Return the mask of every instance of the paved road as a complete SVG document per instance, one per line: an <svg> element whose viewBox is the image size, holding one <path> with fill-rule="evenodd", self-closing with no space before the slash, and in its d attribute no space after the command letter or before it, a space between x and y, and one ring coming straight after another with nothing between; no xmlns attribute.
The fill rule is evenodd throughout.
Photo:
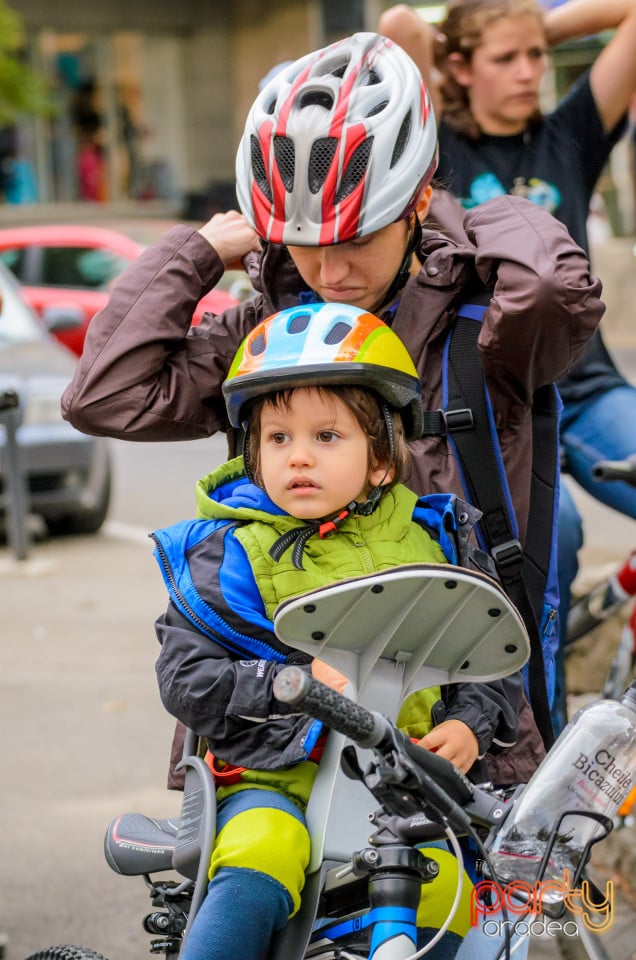
<svg viewBox="0 0 636 960"><path fill-rule="evenodd" d="M26 563L15 563L6 549L0 549L3 624L0 648L0 757L2 761L2 856L0 922L10 936L7 960L22 960L45 945L80 942L115 960L136 960L147 955L148 938L139 925L148 901L142 881L114 875L103 862L102 841L107 822L122 811L137 810L162 817L178 812L178 798L164 790L167 750L173 725L159 703L152 670L157 648L151 621L165 607L165 596L145 532L192 512L192 481L224 456L221 440L194 444L113 444L117 484L113 515L101 536L37 543ZM632 525L577 492L587 523L586 565L620 560L634 538ZM628 372L636 373L636 350L622 355ZM540 957L555 955L551 944L541 947Z"/></svg>

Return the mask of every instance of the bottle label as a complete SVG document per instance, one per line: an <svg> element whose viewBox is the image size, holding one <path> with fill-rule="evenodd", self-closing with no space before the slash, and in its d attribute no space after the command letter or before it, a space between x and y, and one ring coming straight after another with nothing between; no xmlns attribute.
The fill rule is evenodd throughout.
<svg viewBox="0 0 636 960"><path fill-rule="evenodd" d="M574 787L583 793L581 800L588 803L592 801L605 814L611 807L618 808L630 791L632 783L632 772L621 768L616 763L616 757L605 749L599 749L592 758L583 753L579 753L578 757L572 766L583 775L583 779L578 776Z"/></svg>

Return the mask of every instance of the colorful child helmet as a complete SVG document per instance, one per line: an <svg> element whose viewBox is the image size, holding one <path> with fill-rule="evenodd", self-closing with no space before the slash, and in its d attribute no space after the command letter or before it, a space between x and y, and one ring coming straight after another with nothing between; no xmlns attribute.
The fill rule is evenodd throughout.
<svg viewBox="0 0 636 960"><path fill-rule="evenodd" d="M437 165L437 130L430 99L418 68L403 49L388 39L373 33L359 33L297 60L278 71L259 94L247 118L236 161L237 196L242 211L261 238L276 243L309 246L330 245L361 237L408 216L414 209L423 187L429 184Z"/></svg>
<svg viewBox="0 0 636 960"><path fill-rule="evenodd" d="M417 372L405 346L393 331L377 317L354 306L337 303L314 303L289 308L274 314L256 326L244 340L234 359L223 388L230 423L238 428L246 418L246 406L257 397L279 390L304 386L350 385L371 388L391 406L401 411L407 439L420 437L422 426L421 389Z"/></svg>

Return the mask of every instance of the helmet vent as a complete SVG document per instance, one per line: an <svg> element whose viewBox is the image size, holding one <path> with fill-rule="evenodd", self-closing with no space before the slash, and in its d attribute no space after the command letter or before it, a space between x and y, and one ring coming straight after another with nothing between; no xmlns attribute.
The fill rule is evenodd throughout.
<svg viewBox="0 0 636 960"><path fill-rule="evenodd" d="M249 346L250 352L252 356L258 356L265 352L266 346L266 339L263 333L259 333L251 342Z"/></svg>
<svg viewBox="0 0 636 960"><path fill-rule="evenodd" d="M251 150L251 162L254 179L257 185L271 204L273 200L266 172L264 160L258 139L254 136L251 136L250 144Z"/></svg>
<svg viewBox="0 0 636 960"><path fill-rule="evenodd" d="M384 100L371 109L366 115L367 119L382 112L389 104L388 100Z"/></svg>
<svg viewBox="0 0 636 960"><path fill-rule="evenodd" d="M288 193L292 193L294 182L295 158L295 153L293 140L287 136L274 136L274 151L279 170L284 186Z"/></svg>
<svg viewBox="0 0 636 960"><path fill-rule="evenodd" d="M411 130L411 113L409 112L405 117L400 128L394 148L390 165L392 169L403 154L409 139Z"/></svg>
<svg viewBox="0 0 636 960"><path fill-rule="evenodd" d="M332 94L324 90L311 90L304 93L300 99L299 106L301 109L309 106L319 106L329 110L333 109L334 102L334 98Z"/></svg>
<svg viewBox="0 0 636 960"><path fill-rule="evenodd" d="M336 321L324 337L324 343L329 346L341 343L350 332L352 328L350 324L342 321Z"/></svg>
<svg viewBox="0 0 636 960"><path fill-rule="evenodd" d="M368 162L374 137L368 137L356 148L351 158L345 171L339 188L335 198L336 203L340 202L352 193L365 177L368 167Z"/></svg>
<svg viewBox="0 0 636 960"><path fill-rule="evenodd" d="M299 334L305 332L310 323L311 317L308 313L294 315L290 320L287 329L289 334Z"/></svg>
<svg viewBox="0 0 636 960"><path fill-rule="evenodd" d="M367 85L371 86L382 82L382 79L378 73L374 69L370 69L368 74L367 81Z"/></svg>
<svg viewBox="0 0 636 960"><path fill-rule="evenodd" d="M308 183L309 189L312 194L317 194L322 187L331 166L336 149L337 149L338 139L334 137L318 138L312 145L309 162L308 175Z"/></svg>

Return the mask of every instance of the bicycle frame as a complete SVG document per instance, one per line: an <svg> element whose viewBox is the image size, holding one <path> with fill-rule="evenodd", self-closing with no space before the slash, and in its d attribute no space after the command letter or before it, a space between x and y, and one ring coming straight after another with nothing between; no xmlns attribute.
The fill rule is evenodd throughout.
<svg viewBox="0 0 636 960"><path fill-rule="evenodd" d="M339 583L285 603L275 617L275 629L281 639L332 664L352 679L348 702L353 709L372 705L393 718L408 691L437 683L491 679L518 670L528 657L529 646L524 624L499 585L486 576L455 567L415 564ZM370 792L368 778L360 777L360 766L346 745L347 734L332 726L306 813L312 852L300 911L273 943L269 960L297 960L332 956L404 960L416 951L415 917L423 882L434 882L438 867L415 850L415 843L446 836L445 827L423 815L424 802L400 799L411 786L449 805L434 776L420 772L408 757L397 766L375 765L378 790ZM157 936L150 948L170 960L177 958L207 888L207 872L214 835L215 796L210 769L197 753L196 738L188 737L182 762L187 781L178 825L130 814L111 823L106 838L106 859L118 873L145 875L155 910L144 919L144 928ZM488 826L503 816L504 800L500 795L484 794L475 808L475 817ZM462 790L464 801L473 803L473 788L456 769L440 760L436 768L438 776L452 776L447 786ZM456 828L470 829L471 818L452 800L445 815ZM150 880L153 864L163 870L176 868L183 881ZM400 750L413 747L396 729ZM406 782L396 775L407 770Z"/></svg>
<svg viewBox="0 0 636 960"><path fill-rule="evenodd" d="M616 614L619 609L636 597L636 551L635 549L611 575L573 602L568 613L565 647L567 652L568 647ZM619 643L601 691L601 696L608 699L616 698L623 692L636 665L636 605L634 605L623 629ZM592 470L596 479L606 481L622 481L636 487L636 454L624 461L599 461Z"/></svg>

